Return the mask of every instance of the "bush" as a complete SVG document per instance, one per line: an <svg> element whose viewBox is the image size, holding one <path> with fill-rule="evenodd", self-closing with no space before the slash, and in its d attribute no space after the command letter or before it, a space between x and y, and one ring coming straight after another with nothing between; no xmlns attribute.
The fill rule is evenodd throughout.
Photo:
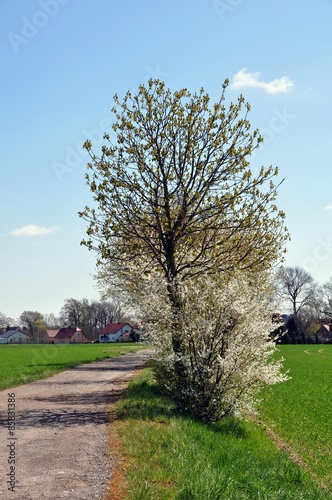
<svg viewBox="0 0 332 500"><path fill-rule="evenodd" d="M154 369L157 380L165 392L175 400L182 409L189 412L204 422L215 421L227 415L240 416L254 411L258 393L263 385L276 383L288 379L281 372L281 361L276 362L272 360L272 355L276 348L275 341L269 333L276 328L263 295L243 274L233 278L227 283L220 283L210 278L200 278L189 284L183 291L183 299L178 321L182 331L177 333L181 339L182 351L181 360L183 367L183 377L180 394L175 366L176 360L172 343L172 330L160 321L157 328L155 323L151 326L150 337L156 351L154 363Z"/></svg>

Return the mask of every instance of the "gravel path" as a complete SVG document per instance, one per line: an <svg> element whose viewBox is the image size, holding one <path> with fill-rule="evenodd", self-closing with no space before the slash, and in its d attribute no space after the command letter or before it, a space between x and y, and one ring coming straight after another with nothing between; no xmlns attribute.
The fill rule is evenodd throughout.
<svg viewBox="0 0 332 500"><path fill-rule="evenodd" d="M143 350L136 353L79 366L56 375L52 377L0 392L0 499L59 499L66 498L86 500L103 499L107 492L107 487L111 472L109 453L107 447L107 429L108 415L106 405L120 394L122 385L133 377L136 370L142 367L150 356L150 351ZM8 406L15 404L16 427L11 436L8 427ZM11 479L14 491L9 489ZM13 393L16 398L7 396Z"/></svg>

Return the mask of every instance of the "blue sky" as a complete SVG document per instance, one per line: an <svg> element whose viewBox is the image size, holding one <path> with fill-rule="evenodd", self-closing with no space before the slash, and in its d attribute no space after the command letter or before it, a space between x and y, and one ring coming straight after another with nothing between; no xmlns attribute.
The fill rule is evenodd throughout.
<svg viewBox="0 0 332 500"><path fill-rule="evenodd" d="M119 2L107 0L0 0L1 73L0 86L1 151L0 160L0 312L16 319L25 309L58 314L66 297L99 299L93 278L95 255L79 244L85 233L85 224L76 213L92 201L84 177L87 159L82 149L83 142L89 137L98 151L102 143L102 133L110 128L114 93L121 95L153 77L162 78L172 90L185 87L194 92L203 86L213 100L217 100L225 77L230 79L228 98L235 101L241 92L252 106L250 119L254 128L259 128L266 142L252 160L253 167L277 165L284 182L279 191L278 206L285 211L292 240L287 246L286 265L305 267L321 283L332 277L332 192L331 159L332 73L331 0L278 0L219 0L123 0Z"/></svg>

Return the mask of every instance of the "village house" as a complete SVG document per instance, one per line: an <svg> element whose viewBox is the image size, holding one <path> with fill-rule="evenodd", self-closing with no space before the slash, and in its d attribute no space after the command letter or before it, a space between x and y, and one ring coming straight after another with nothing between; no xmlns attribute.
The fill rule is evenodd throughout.
<svg viewBox="0 0 332 500"><path fill-rule="evenodd" d="M315 335L317 343L332 343L332 337L331 326L328 324L325 323L321 325L319 329L316 333Z"/></svg>
<svg viewBox="0 0 332 500"><path fill-rule="evenodd" d="M18 327L9 327L5 329L5 331L0 334L0 343L5 344L13 343L17 344L28 343L29 339L26 333L25 333Z"/></svg>
<svg viewBox="0 0 332 500"><path fill-rule="evenodd" d="M65 344L84 343L88 343L89 341L80 328L75 327L68 327L62 328L52 337L50 337L50 343L59 344Z"/></svg>
<svg viewBox="0 0 332 500"><path fill-rule="evenodd" d="M99 342L103 343L114 342L121 342L130 341L130 334L134 328L130 324L126 323L110 323L104 328L99 332Z"/></svg>
<svg viewBox="0 0 332 500"><path fill-rule="evenodd" d="M54 338L58 332L60 330L58 329L47 329L44 333L43 343L46 344L50 344L54 343Z"/></svg>

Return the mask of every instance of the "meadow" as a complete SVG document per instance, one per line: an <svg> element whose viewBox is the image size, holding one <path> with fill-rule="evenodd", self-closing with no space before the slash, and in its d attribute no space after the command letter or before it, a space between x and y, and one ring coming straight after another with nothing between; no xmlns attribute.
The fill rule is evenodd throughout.
<svg viewBox="0 0 332 500"><path fill-rule="evenodd" d="M28 345L20 344L13 345L3 344L0 345L0 390L2 390L24 384L39 379L51 376L59 372L81 364L134 352L142 348L142 344L123 343L109 344L97 344L48 344L42 345L32 344Z"/></svg>
<svg viewBox="0 0 332 500"><path fill-rule="evenodd" d="M117 430L122 442L122 451L128 463L126 493L124 498L135 500L152 498L157 499L205 500L271 499L318 500L332 498L332 431L331 427L332 369L332 346L281 346L278 355L285 357L285 367L292 379L263 391L257 420L237 420L226 418L215 424L205 425L187 416L178 414L171 402L161 397L150 370L146 370L130 384L118 408Z"/></svg>
<svg viewBox="0 0 332 500"><path fill-rule="evenodd" d="M284 365L291 378L286 382L263 391L259 414L264 423L281 437L304 462L306 467L322 481L332 492L332 427L331 423L332 409L332 345L285 345L280 347L280 354L285 358Z"/></svg>

